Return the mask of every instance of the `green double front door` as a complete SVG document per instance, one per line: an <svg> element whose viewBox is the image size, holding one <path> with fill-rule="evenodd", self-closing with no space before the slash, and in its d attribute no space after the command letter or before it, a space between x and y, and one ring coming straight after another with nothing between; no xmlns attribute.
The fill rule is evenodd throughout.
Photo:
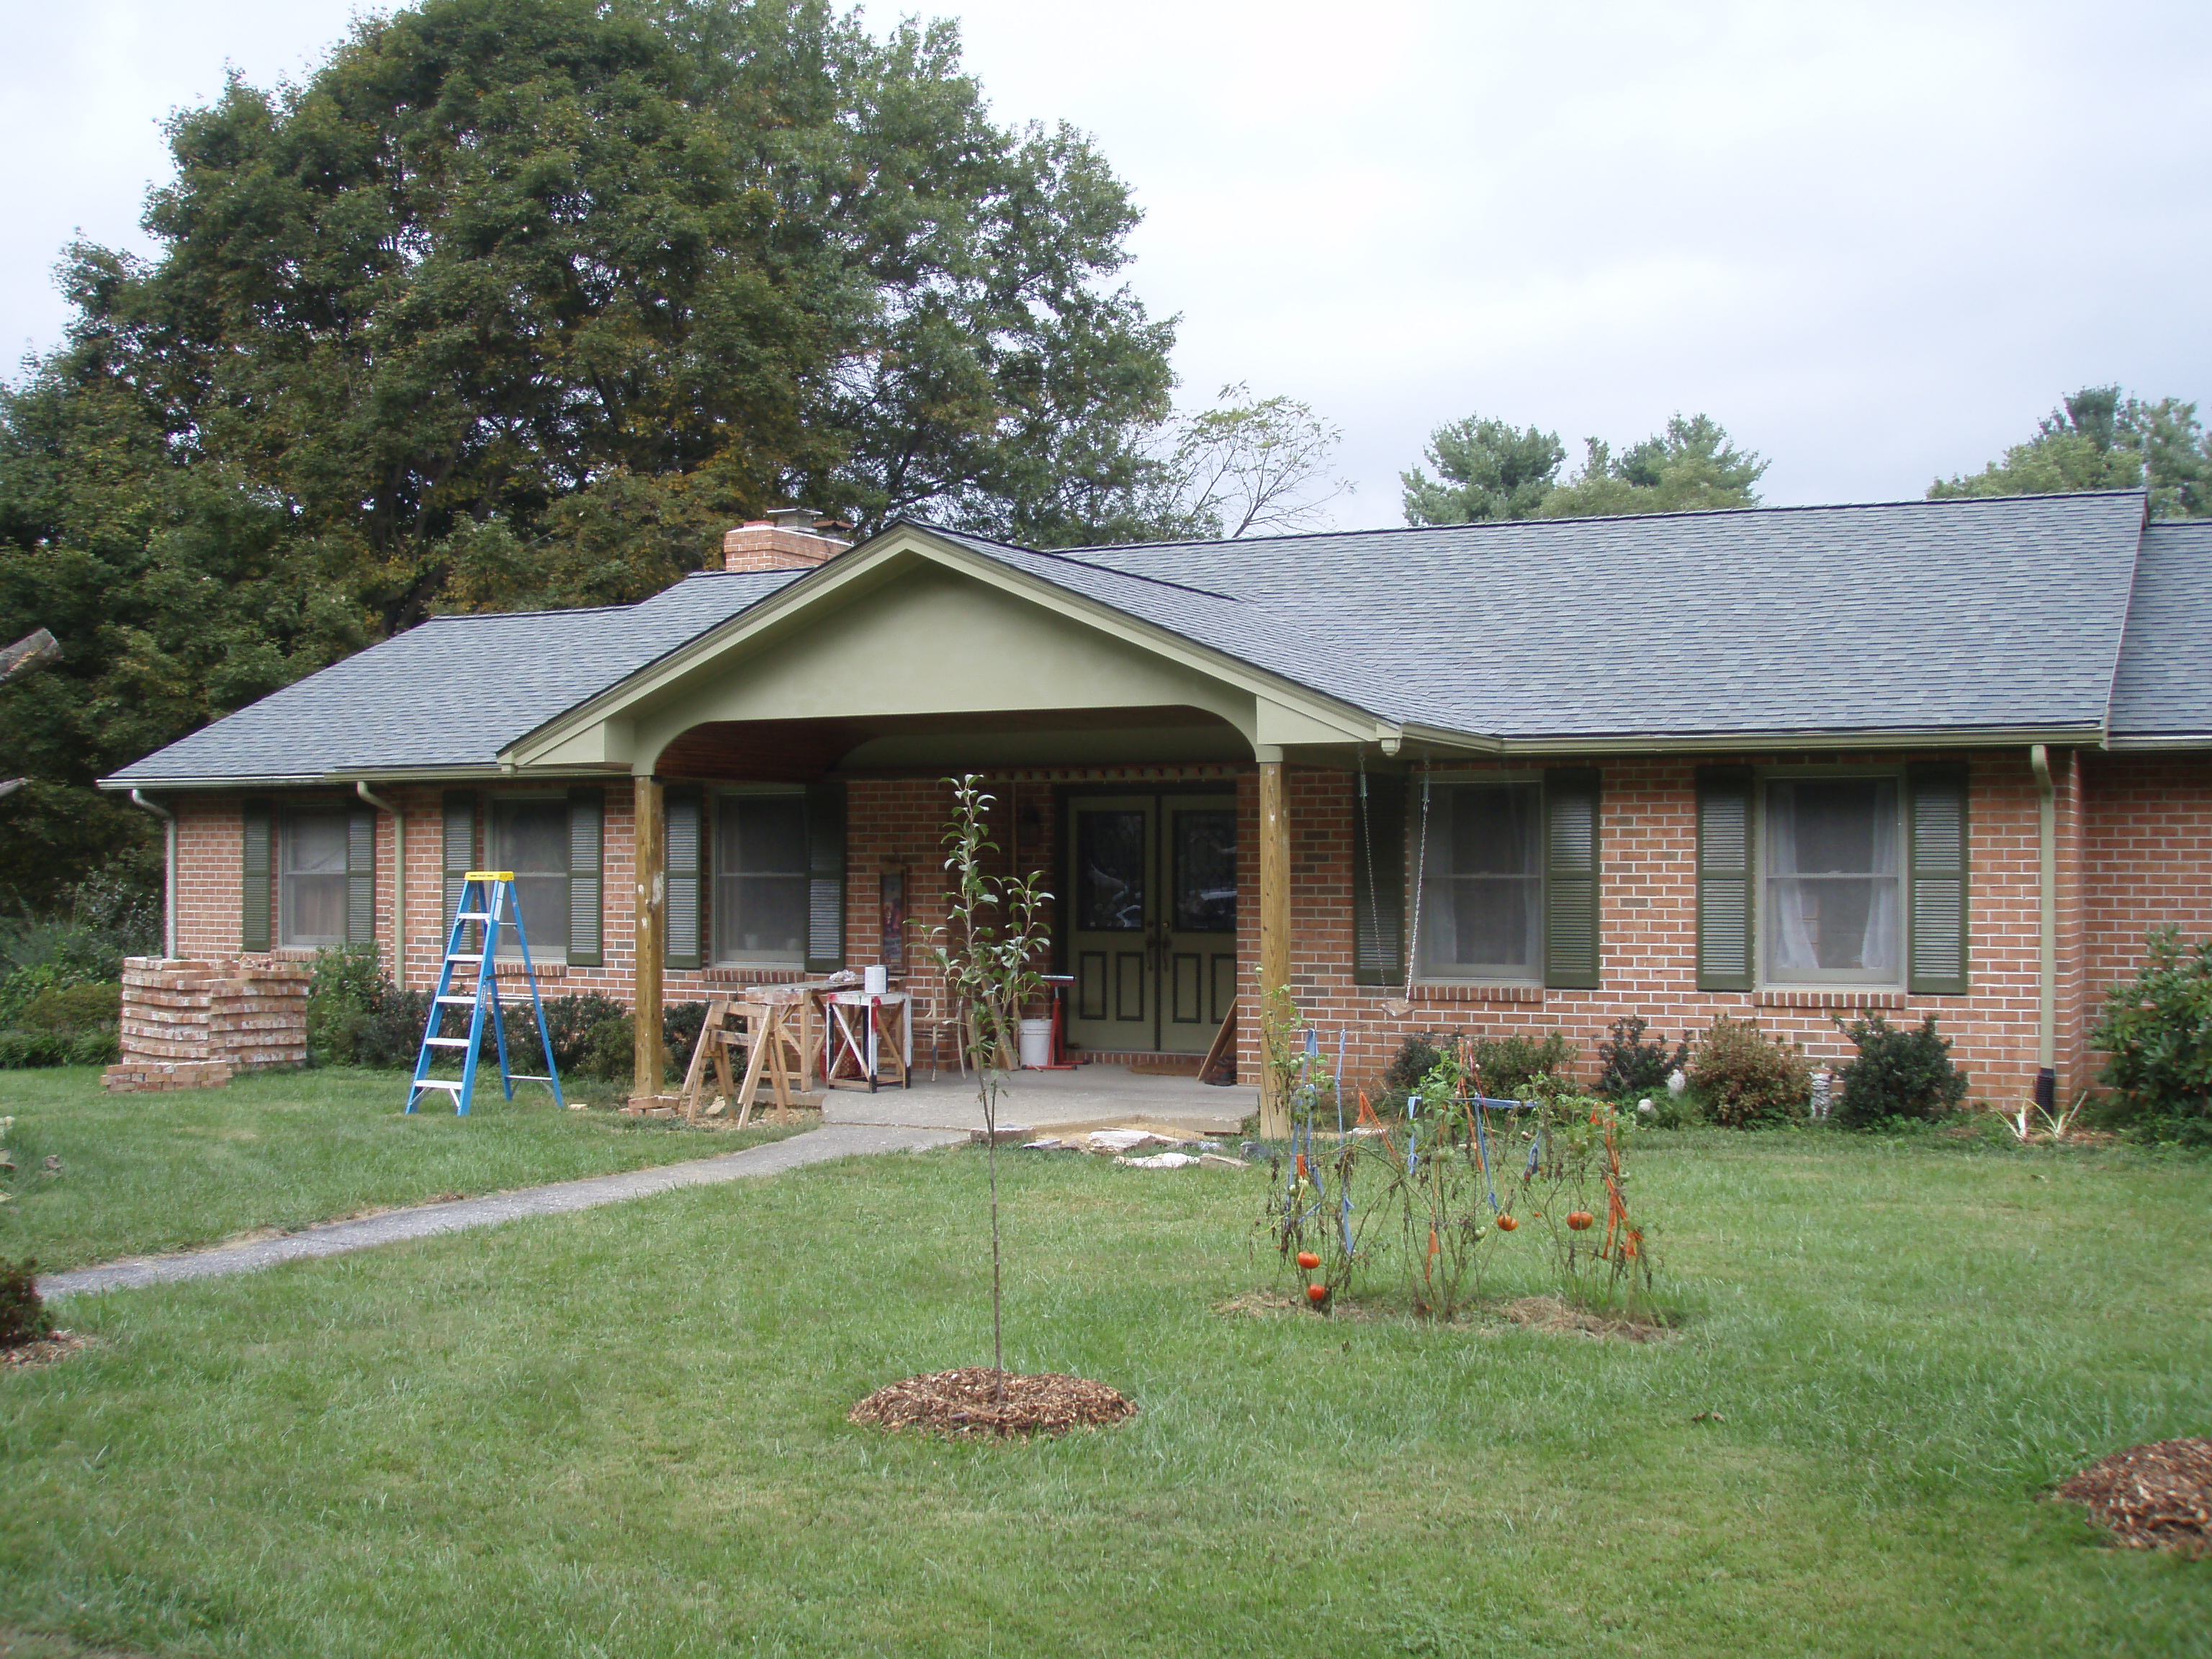
<svg viewBox="0 0 2212 1659"><path fill-rule="evenodd" d="M1169 793L1070 799L1066 970L1074 977L1067 995L1068 1036L1087 1049L1205 1053L1237 998L1237 856L1235 797Z"/></svg>

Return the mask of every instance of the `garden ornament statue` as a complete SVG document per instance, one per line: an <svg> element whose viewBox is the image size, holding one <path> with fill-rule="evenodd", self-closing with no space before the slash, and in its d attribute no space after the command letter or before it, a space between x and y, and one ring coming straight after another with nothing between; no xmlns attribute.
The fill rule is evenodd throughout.
<svg viewBox="0 0 2212 1659"><path fill-rule="evenodd" d="M1683 1069L1677 1067L1668 1077L1666 1086L1670 1097L1679 1099L1686 1093L1688 1085L1688 1080Z"/></svg>

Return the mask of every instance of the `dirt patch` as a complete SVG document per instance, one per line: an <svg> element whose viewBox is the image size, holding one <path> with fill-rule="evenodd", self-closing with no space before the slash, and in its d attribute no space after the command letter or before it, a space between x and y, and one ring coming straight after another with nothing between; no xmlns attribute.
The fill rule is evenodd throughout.
<svg viewBox="0 0 2212 1659"><path fill-rule="evenodd" d="M1497 1310L1513 1323L1532 1329L1640 1342L1664 1340L1673 1334L1668 1327L1652 1320L1607 1316L1577 1309L1555 1297L1529 1297L1501 1305Z"/></svg>
<svg viewBox="0 0 2212 1659"><path fill-rule="evenodd" d="M2057 1498L2083 1504L2093 1520L2110 1529L2118 1543L2133 1548L2169 1547L2194 1558L2212 1554L2212 1438L2185 1437L2136 1446L2093 1463L2056 1489Z"/></svg>
<svg viewBox="0 0 2212 1659"><path fill-rule="evenodd" d="M1267 1290L1255 1290L1213 1304L1212 1311L1220 1316L1261 1318L1273 1318L1293 1315L1315 1316L1315 1308L1307 1297ZM1336 1297L1328 1304L1326 1316L1341 1322L1366 1322L1377 1316L1373 1311L1350 1299Z"/></svg>
<svg viewBox="0 0 2212 1659"><path fill-rule="evenodd" d="M94 1345L94 1338L81 1333L55 1329L46 1337L0 1350L0 1370L22 1370L35 1369L54 1364Z"/></svg>
<svg viewBox="0 0 2212 1659"><path fill-rule="evenodd" d="M1074 1428L1108 1426L1135 1414L1139 1407L1115 1389L1102 1383L1060 1373L1004 1374L1004 1402L998 1401L1000 1373L990 1368L971 1367L914 1376L887 1386L861 1401L848 1413L850 1422L896 1431L911 1428L954 1437L1012 1437L1064 1433Z"/></svg>

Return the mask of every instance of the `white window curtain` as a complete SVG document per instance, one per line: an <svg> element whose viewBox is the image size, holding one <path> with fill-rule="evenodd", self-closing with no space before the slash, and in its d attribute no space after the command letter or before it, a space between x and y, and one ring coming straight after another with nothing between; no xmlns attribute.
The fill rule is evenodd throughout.
<svg viewBox="0 0 2212 1659"><path fill-rule="evenodd" d="M344 811L295 811L285 817L281 833L280 896L280 944L289 947L343 945L346 941L346 886L348 866L348 817Z"/></svg>
<svg viewBox="0 0 2212 1659"><path fill-rule="evenodd" d="M1542 878L1540 858L1541 793L1534 784L1439 785L1434 787L1422 884L1419 958L1423 977L1526 981L1541 972Z"/></svg>
<svg viewBox="0 0 2212 1659"><path fill-rule="evenodd" d="M1900 976L1900 830L1898 784L1894 779L1862 779L1774 780L1766 786L1766 977L1775 981L1893 982Z"/></svg>

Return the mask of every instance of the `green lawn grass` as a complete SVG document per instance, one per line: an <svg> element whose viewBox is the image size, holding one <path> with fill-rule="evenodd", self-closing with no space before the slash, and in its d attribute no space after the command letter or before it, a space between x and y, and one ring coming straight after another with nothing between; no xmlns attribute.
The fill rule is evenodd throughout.
<svg viewBox="0 0 2212 1659"><path fill-rule="evenodd" d="M442 1096L406 1115L404 1073L335 1069L243 1075L222 1089L107 1095L94 1067L0 1073L0 1115L15 1119L5 1139L19 1171L0 1185L0 1258L36 1257L43 1272L126 1255L184 1249L265 1228L284 1231L371 1209L492 1192L713 1155L788 1133L766 1128L737 1133L601 1111L561 1111L541 1085L519 1084L510 1103L492 1073L481 1079L469 1117L459 1119ZM63 1160L58 1176L43 1172L47 1155Z"/></svg>
<svg viewBox="0 0 2212 1659"><path fill-rule="evenodd" d="M853 1428L845 1410L885 1381L990 1358L982 1155L969 1150L850 1162L273 1271L64 1304L100 1346L53 1369L0 1376L0 1624L122 1650L246 1655L1127 1654L2167 1655L2208 1650L2212 1565L2115 1549L2043 1491L2081 1462L2133 1443L2212 1429L2212 1267L2204 1243L2212 1166L2202 1159L1718 1133L1652 1139L1636 1188L1686 1321L1674 1340L1645 1346L1493 1327L1223 1316L1213 1305L1268 1279L1249 1249L1263 1176L1208 1170L1151 1175L1062 1155L1004 1157L1009 1364L1100 1377L1134 1396L1143 1414L1117 1429L1031 1444L950 1444ZM1538 1289L1508 1267L1492 1290Z"/></svg>

